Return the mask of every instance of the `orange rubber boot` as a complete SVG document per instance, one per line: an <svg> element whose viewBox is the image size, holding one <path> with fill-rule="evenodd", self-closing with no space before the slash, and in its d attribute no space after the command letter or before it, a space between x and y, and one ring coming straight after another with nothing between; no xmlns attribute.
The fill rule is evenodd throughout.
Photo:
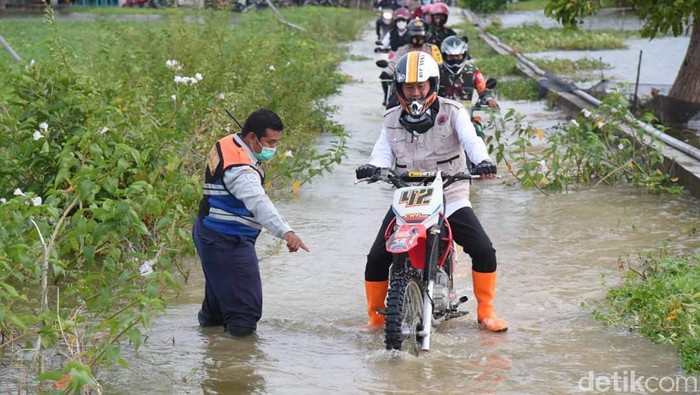
<svg viewBox="0 0 700 395"><path fill-rule="evenodd" d="M385 303L388 287L388 280L385 281L365 281L365 285L367 302L367 310L369 317L368 325L371 327L382 327L385 323L385 315L377 313L377 309L385 309Z"/></svg>
<svg viewBox="0 0 700 395"><path fill-rule="evenodd" d="M478 305L477 309L478 321L483 329L495 332L505 332L508 328L507 322L497 317L494 310L493 301L495 295L496 281L496 272L488 273L483 273L472 271L474 292Z"/></svg>

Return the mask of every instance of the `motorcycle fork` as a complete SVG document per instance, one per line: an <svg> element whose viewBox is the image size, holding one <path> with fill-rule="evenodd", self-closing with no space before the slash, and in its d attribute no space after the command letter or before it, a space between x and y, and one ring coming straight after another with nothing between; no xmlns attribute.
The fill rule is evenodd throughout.
<svg viewBox="0 0 700 395"><path fill-rule="evenodd" d="M428 351L430 347L431 336L433 316L433 299L436 273L439 253L440 235L440 230L442 226L442 219L438 225L429 230L428 247L426 253L426 257L425 268L423 274L423 282L428 285L425 287L423 299L424 306L423 311L423 330L418 334L422 337L421 348L424 351Z"/></svg>

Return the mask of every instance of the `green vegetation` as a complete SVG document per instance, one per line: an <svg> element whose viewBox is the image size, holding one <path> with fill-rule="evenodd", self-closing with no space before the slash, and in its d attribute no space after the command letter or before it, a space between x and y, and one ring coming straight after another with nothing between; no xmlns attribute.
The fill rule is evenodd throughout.
<svg viewBox="0 0 700 395"><path fill-rule="evenodd" d="M217 139L237 129L223 111L228 108L242 122L250 111L263 106L278 112L286 124L285 137L276 159L268 170L267 185L273 189L295 188L343 159L345 132L327 119L332 109L319 101L334 92L346 78L335 71L343 56L336 42L353 39L371 14L342 9L305 7L283 11L287 19L309 30L305 33L279 23L272 12L247 13L236 26L229 23L229 13L172 11L168 17L144 23L102 18L93 22L56 22L49 10L45 20L1 21L4 36L24 58L21 64L4 55L0 59L0 199L0 349L3 362L26 372L18 376L17 388L33 393L54 389L79 392L97 388L100 369L127 364L120 355L124 341L137 348L142 340L141 329L167 304L167 296L188 274L181 261L194 252L189 232L201 193L201 178L206 152ZM315 137L327 131L336 134L337 142L323 153L308 147Z"/></svg>
<svg viewBox="0 0 700 395"><path fill-rule="evenodd" d="M683 369L691 374L700 372L700 304L700 255L687 258L668 257L663 254L658 258L648 254L636 264L628 264L624 273L624 280L621 285L608 291L606 301L598 305L594 313L596 318L612 326L622 326L638 330L657 343L672 344L678 351Z"/></svg>
<svg viewBox="0 0 700 395"><path fill-rule="evenodd" d="M602 30L590 31L574 29L554 28L544 28L537 24L508 28L498 28L491 26L487 27L486 31L497 36L512 48L520 52L525 53L559 50L596 50L625 48L624 39L638 37L638 33L618 30Z"/></svg>
<svg viewBox="0 0 700 395"><path fill-rule="evenodd" d="M627 118L631 116L624 95L616 94L604 99L601 106L590 111L584 111L567 125L562 125L552 134L545 136L544 131L532 126L520 115L511 110L505 117L490 124L495 130L487 137L487 143L496 154L497 161L506 163L509 170L523 186L537 188L543 192L565 190L581 186L595 186L602 184L628 183L652 191L664 191L678 194L682 189L669 174L655 140L650 138L644 131L628 125ZM650 115L646 115L645 122L653 121ZM628 126L632 134L626 133Z"/></svg>
<svg viewBox="0 0 700 395"><path fill-rule="evenodd" d="M588 58L583 58L574 60L555 58L540 58L536 59L531 59L536 65L542 69L558 75L563 75L568 81L586 81L595 79L602 80L602 70L610 69L611 66L599 60Z"/></svg>
<svg viewBox="0 0 700 395"><path fill-rule="evenodd" d="M550 0L522 0L515 2L506 4L505 10L509 11L527 11L544 9L544 8Z"/></svg>
<svg viewBox="0 0 700 395"><path fill-rule="evenodd" d="M492 12L504 9L508 1L509 0L460 0L459 4L461 8L466 8L478 13L485 13Z"/></svg>

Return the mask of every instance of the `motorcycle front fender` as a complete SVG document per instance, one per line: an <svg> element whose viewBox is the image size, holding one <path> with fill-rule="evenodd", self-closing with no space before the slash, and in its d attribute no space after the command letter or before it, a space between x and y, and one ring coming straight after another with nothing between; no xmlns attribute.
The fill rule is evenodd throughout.
<svg viewBox="0 0 700 395"><path fill-rule="evenodd" d="M410 225L402 225L390 235L386 242L386 250L392 254L398 254L407 253L411 261L411 265L417 269L422 270L425 265L426 243L426 228L421 225L412 224Z"/></svg>

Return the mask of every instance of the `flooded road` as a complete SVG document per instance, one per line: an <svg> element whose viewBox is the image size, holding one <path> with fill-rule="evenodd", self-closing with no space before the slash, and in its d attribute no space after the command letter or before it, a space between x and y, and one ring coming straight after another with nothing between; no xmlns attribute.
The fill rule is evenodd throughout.
<svg viewBox="0 0 700 395"><path fill-rule="evenodd" d="M363 280L365 256L390 201L391 190L385 185L354 185L354 168L366 162L380 128L382 116L379 70L374 64L373 34L369 25L361 41L349 45L353 59L342 63L342 71L355 79L331 100L339 107L335 118L349 131L348 156L333 172L301 188L295 196L277 203L279 208L312 252L283 253L262 260L261 267L265 294L263 316L254 339L232 339L219 328L198 328L196 316L203 293L203 278L197 262L191 262L191 281L163 315L155 319L138 356L127 355L132 369L109 372L104 393L115 394L500 394L548 394L585 393L600 378L637 376L678 378L682 374L674 350L622 329L607 328L594 320L587 305L603 298L605 287L618 281L618 261L670 241L675 252L700 252L700 239L687 233L700 219L700 206L694 198L644 195L627 188L604 188L567 194L543 195L536 191L522 190L507 173L498 181L476 183L471 190L474 209L493 241L499 257L500 274L496 304L500 316L510 322L510 331L500 335L479 330L473 314L437 326L430 351L417 358L385 352L382 334L364 332L360 327L367 322ZM546 111L543 104L501 102L503 108L516 107L538 126L548 128L565 118L563 114ZM468 310L474 311L468 256L461 256L456 270L458 295L469 295ZM261 256L271 244L272 238L264 234L258 244ZM330 145L332 138L320 137L319 147Z"/></svg>

